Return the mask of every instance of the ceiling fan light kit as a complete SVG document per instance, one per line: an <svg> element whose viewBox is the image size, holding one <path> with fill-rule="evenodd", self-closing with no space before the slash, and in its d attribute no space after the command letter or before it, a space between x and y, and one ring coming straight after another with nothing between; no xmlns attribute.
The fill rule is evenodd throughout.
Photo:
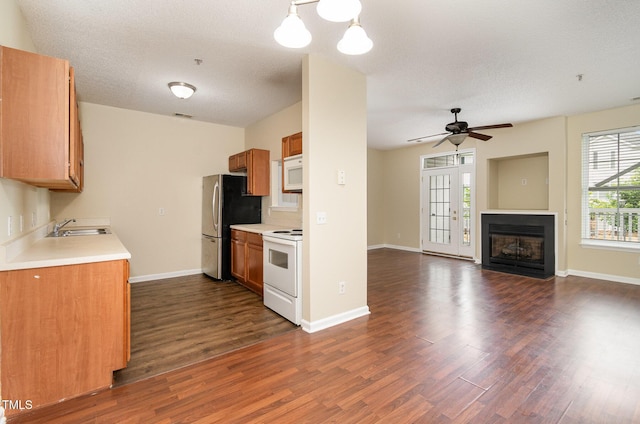
<svg viewBox="0 0 640 424"><path fill-rule="evenodd" d="M314 3L318 3L317 12L323 19L333 22L351 22L343 37L337 44L338 50L344 54L351 55L358 55L366 53L373 47L373 43L360 24L359 17L362 8L360 0L291 0L288 13L282 24L274 32L274 38L280 45L290 48L303 48L310 44L312 36L305 26L297 11L297 6Z"/></svg>
<svg viewBox="0 0 640 424"><path fill-rule="evenodd" d="M408 140L408 142L421 142L428 138L438 136L447 135L436 143L433 147L437 147L445 141L449 141L456 146L456 151L459 145L468 137L470 137L484 141L486 141L492 138L492 136L474 132L478 130L504 128L510 127L514 126L510 123L473 127L468 127L468 123L464 121L458 121L457 114L461 112L461 108L453 108L449 111L454 114L454 122L447 124L445 130L448 132L421 137Z"/></svg>

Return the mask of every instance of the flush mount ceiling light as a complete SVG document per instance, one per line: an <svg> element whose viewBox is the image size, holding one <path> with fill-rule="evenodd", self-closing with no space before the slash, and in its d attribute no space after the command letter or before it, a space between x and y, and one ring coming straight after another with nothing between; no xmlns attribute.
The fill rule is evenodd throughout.
<svg viewBox="0 0 640 424"><path fill-rule="evenodd" d="M338 50L344 54L353 55L363 54L371 50L373 44L360 24L359 17L361 6L360 0L292 0L286 17L282 23L274 32L274 39L284 47L295 48L304 48L311 42L312 36L305 26L297 12L297 6L318 2L317 11L322 18L334 22L344 22L351 21L345 34L338 44Z"/></svg>
<svg viewBox="0 0 640 424"><path fill-rule="evenodd" d="M193 95L196 91L196 87L190 84L182 82L170 82L168 85L172 93L177 97L181 99L187 99Z"/></svg>

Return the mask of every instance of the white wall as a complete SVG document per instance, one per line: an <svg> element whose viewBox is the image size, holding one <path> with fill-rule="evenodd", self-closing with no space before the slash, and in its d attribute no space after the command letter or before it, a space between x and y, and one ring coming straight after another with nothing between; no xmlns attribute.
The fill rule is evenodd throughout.
<svg viewBox="0 0 640 424"><path fill-rule="evenodd" d="M0 243L19 237L48 222L49 218L49 193L47 189L38 188L15 181L6 179L0 179ZM0 45L34 52L36 51L28 31L23 17L20 10L14 0L1 0L0 5ZM12 230L10 236L7 225L10 216L12 223ZM23 219L23 228L20 232L20 219L21 215Z"/></svg>
<svg viewBox="0 0 640 424"><path fill-rule="evenodd" d="M85 145L85 188L82 194L51 193L51 211L54 218L92 218L107 217L111 219L113 229L132 255L131 264L131 277L144 278L170 276L174 273L198 272L201 268L200 255L202 176L228 172L228 156L244 150L244 129L85 103L80 103L80 113ZM159 208L164 208L165 216L159 216Z"/></svg>
<svg viewBox="0 0 640 424"><path fill-rule="evenodd" d="M366 77L353 70L339 66L312 54L303 61L303 102L304 200L303 297L304 301L303 320L307 322L312 330L323 325L331 325L362 313L368 313L367 300L367 177L366 114ZM321 225L316 223L316 212L326 212L328 223ZM346 171L346 185L337 185L337 170ZM346 282L346 293L341 295L337 292L340 280Z"/></svg>

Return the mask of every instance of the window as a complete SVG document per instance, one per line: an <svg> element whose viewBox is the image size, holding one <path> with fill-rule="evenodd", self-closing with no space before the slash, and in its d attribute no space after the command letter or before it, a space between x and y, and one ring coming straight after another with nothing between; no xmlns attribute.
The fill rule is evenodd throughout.
<svg viewBox="0 0 640 424"><path fill-rule="evenodd" d="M583 134L583 214L583 240L598 240L617 244L621 242L628 246L640 247L638 232L638 224L640 216L640 126L612 131L587 134Z"/></svg>
<svg viewBox="0 0 640 424"><path fill-rule="evenodd" d="M275 160L271 162L271 209L290 210L298 210L299 194L297 193L282 193L282 162L279 160Z"/></svg>

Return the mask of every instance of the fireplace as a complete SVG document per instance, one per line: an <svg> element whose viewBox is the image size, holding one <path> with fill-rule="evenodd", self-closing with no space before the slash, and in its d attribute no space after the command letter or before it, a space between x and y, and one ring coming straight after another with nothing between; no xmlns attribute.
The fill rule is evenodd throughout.
<svg viewBox="0 0 640 424"><path fill-rule="evenodd" d="M482 239L482 268L486 269L540 278L548 278L555 274L555 215L519 214L491 214L487 213L481 215Z"/></svg>

